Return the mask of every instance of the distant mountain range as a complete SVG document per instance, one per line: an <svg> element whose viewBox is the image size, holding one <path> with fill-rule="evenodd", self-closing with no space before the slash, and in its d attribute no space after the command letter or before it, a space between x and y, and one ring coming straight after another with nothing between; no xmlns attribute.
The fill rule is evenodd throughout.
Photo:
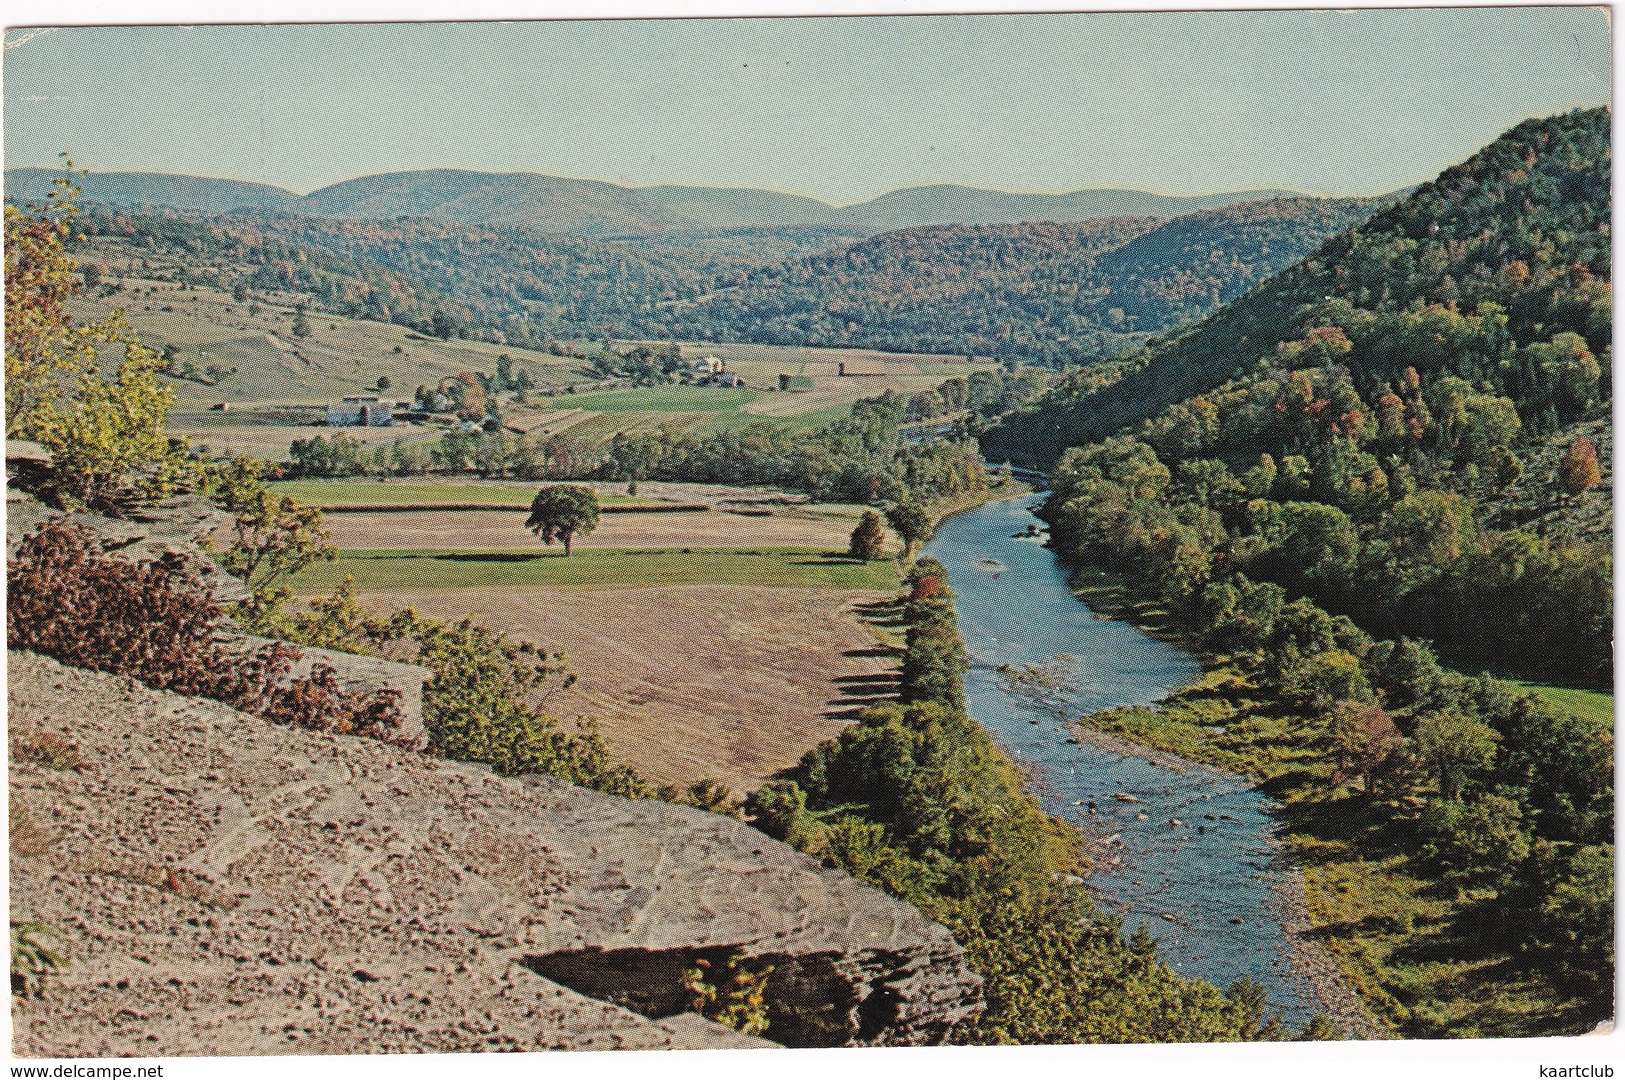
<svg viewBox="0 0 1625 1080"><path fill-rule="evenodd" d="M589 237L641 236L687 230L804 227L831 227L865 233L946 224L988 225L1032 221L1078 222L1105 216L1164 218L1295 194L1277 190L1258 190L1197 196L1171 196L1133 190L1089 189L1060 194L1023 194L946 185L902 189L859 204L839 208L815 199L756 189L662 186L638 188L531 173L492 173L457 170L427 170L367 176L332 185L303 196L275 186L241 181L152 173L93 173L81 179L83 201L125 207L156 207L212 213L251 208L370 220L416 217L463 224L520 224L548 233ZM61 170L19 167L5 172L5 197L11 202L43 199Z"/></svg>
<svg viewBox="0 0 1625 1080"><path fill-rule="evenodd" d="M271 185L241 181L167 174L134 173L97 173L77 178L83 193L83 201L130 207L145 206L219 213L246 207L289 207L298 203L299 197L293 193ZM16 168L5 171L4 190L6 202L19 203L42 200L51 193L54 182L64 175L62 169Z"/></svg>

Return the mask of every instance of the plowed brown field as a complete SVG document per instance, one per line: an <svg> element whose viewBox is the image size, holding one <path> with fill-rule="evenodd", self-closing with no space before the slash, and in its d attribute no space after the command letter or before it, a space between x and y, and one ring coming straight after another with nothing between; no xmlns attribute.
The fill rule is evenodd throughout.
<svg viewBox="0 0 1625 1080"><path fill-rule="evenodd" d="M569 690L557 690L542 704L547 713L566 721L580 715L596 718L613 754L653 781L685 785L704 777L716 778L741 794L798 761L805 751L840 732L860 709L892 693L896 665L856 617L858 604L890 598L886 593L704 585L575 591L537 590L444 590L389 594L378 601L454 618L471 614L493 628L564 651L579 682Z"/></svg>

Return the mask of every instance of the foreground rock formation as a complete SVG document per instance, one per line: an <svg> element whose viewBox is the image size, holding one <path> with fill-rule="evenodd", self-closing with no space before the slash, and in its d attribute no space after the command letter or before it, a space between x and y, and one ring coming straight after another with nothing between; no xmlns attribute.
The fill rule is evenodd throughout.
<svg viewBox="0 0 1625 1080"><path fill-rule="evenodd" d="M14 997L14 1053L41 1056L315 1053L628 1048L764 1045L690 1016L660 1021L687 1006L680 975L702 957L718 965L738 954L774 966L767 983L768 1039L793 1045L934 1043L980 1007L979 981L946 931L907 906L824 867L736 821L684 807L612 798L544 778L515 779L361 740L277 727L219 704L161 692L14 651L8 661L11 757L11 919L53 927L71 962L37 997Z"/></svg>

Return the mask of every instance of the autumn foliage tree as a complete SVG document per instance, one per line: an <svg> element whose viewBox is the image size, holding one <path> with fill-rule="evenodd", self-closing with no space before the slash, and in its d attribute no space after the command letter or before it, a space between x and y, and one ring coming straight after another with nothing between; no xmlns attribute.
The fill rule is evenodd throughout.
<svg viewBox="0 0 1625 1080"><path fill-rule="evenodd" d="M1573 441L1568 448L1561 470L1561 481L1566 492L1576 497L1595 487L1601 480L1600 467L1594 444L1588 438L1581 436Z"/></svg>
<svg viewBox="0 0 1625 1080"><path fill-rule="evenodd" d="M65 176L45 204L5 208L5 364L7 437L37 440L52 452L54 467L48 489L40 494L54 502L114 512L127 495L164 495L173 490L185 466L163 430L172 399L172 393L159 383L163 357L140 343L118 312L95 324L77 321L68 313L68 304L82 287L76 262L64 247L77 214L75 184ZM113 379L104 376L105 360L119 358Z"/></svg>

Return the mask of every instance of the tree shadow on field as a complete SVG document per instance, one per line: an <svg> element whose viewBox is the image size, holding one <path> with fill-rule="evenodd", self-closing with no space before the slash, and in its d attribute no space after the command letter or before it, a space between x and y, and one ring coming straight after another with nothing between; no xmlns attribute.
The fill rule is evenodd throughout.
<svg viewBox="0 0 1625 1080"><path fill-rule="evenodd" d="M811 557L792 560L791 565L814 566L837 565L844 566L863 566L868 564L866 560L852 558L844 552L823 552Z"/></svg>
<svg viewBox="0 0 1625 1080"><path fill-rule="evenodd" d="M899 676L895 670L875 673L841 676L832 679L842 696L827 702L824 716L829 719L856 720L868 707L898 700Z"/></svg>
<svg viewBox="0 0 1625 1080"><path fill-rule="evenodd" d="M562 551L540 552L500 552L453 554L440 554L426 557L441 561L470 562L517 563L548 559L561 559L566 557Z"/></svg>

